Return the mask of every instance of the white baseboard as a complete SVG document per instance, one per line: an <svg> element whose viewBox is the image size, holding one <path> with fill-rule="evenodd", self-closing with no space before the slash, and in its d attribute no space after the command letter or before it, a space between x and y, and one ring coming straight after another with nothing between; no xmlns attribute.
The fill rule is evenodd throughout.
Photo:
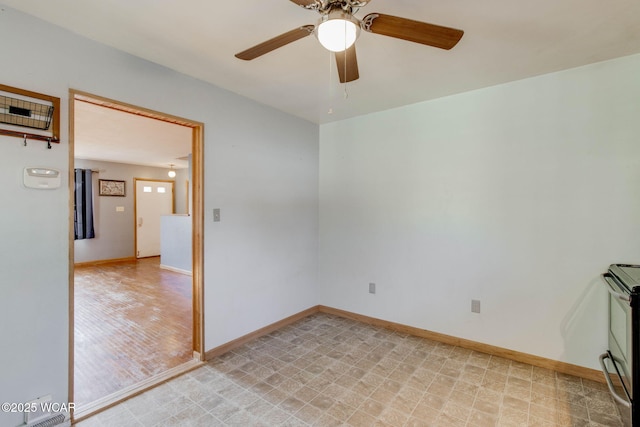
<svg viewBox="0 0 640 427"><path fill-rule="evenodd" d="M175 267L167 266L162 264L161 263L160 268L175 272L191 276L193 275L192 271L181 269Z"/></svg>

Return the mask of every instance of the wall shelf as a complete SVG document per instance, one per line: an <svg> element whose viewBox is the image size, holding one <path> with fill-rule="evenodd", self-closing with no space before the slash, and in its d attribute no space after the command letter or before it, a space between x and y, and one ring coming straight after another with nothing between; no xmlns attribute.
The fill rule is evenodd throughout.
<svg viewBox="0 0 640 427"><path fill-rule="evenodd" d="M10 136L20 138L24 141L24 145L27 145L27 139L43 141L47 141L47 147L51 149L51 143L59 143L60 119L60 99L55 97L5 85L0 84L0 135ZM44 133L25 132L22 128L35 129Z"/></svg>

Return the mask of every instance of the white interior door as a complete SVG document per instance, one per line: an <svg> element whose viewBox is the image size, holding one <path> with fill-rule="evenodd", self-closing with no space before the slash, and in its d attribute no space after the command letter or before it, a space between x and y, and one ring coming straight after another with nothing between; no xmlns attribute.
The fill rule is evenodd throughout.
<svg viewBox="0 0 640 427"><path fill-rule="evenodd" d="M161 255L160 254L161 215L168 215L173 213L173 192L174 194L173 182L136 180L136 225L137 229L136 248L136 257L141 258Z"/></svg>

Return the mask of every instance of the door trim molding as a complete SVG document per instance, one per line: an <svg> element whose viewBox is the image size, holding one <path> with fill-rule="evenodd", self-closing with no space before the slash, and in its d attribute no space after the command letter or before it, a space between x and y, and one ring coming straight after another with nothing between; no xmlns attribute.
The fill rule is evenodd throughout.
<svg viewBox="0 0 640 427"><path fill-rule="evenodd" d="M139 115L189 127L192 129L192 211L192 272L193 350L200 362L204 361L204 221L204 123L144 108L74 89L69 89L69 142L68 146L69 166L68 180L69 192L69 307L69 379L68 388L69 392L68 401L73 403L74 389L74 240L73 235L74 221L73 214L74 172L74 101L79 100ZM121 401L128 399L132 395L123 395ZM160 380L148 387L158 384L163 381ZM74 417L73 411L71 415L72 421Z"/></svg>

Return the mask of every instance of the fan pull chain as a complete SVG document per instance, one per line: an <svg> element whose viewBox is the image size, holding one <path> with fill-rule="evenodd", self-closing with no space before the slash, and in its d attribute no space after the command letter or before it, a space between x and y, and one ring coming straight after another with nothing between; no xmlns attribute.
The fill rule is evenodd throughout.
<svg viewBox="0 0 640 427"><path fill-rule="evenodd" d="M331 95L333 86L332 85L332 80L333 76L332 69L333 71L332 55L330 51L328 53L328 58L329 83L329 99L331 103L332 96ZM331 105L330 105L328 109L327 114L333 114L333 109Z"/></svg>
<svg viewBox="0 0 640 427"><path fill-rule="evenodd" d="M347 62L348 62L347 57L346 38L347 40L347 28L345 24L344 27L344 32L345 48L343 52L344 52L344 64L343 71L345 78L344 89L344 93L343 95L345 100L348 99L347 84Z"/></svg>

